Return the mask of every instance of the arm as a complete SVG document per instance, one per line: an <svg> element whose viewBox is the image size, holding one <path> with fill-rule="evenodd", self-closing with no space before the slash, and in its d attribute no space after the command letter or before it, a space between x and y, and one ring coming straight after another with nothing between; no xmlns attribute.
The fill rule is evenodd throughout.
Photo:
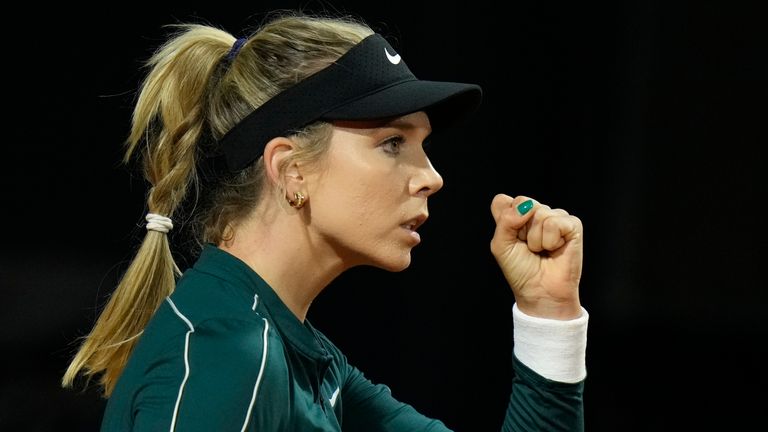
<svg viewBox="0 0 768 432"><path fill-rule="evenodd" d="M491 250L513 292L515 303L513 310L515 347L513 388L503 430L508 431L580 431L584 429L583 408L583 381L586 377L585 356L588 313L581 307L578 291L582 267L583 245L583 228L580 220L561 209L553 209L522 196L514 198L501 194L495 197L490 207L497 226L491 244Z"/></svg>
<svg viewBox="0 0 768 432"><path fill-rule="evenodd" d="M347 375L342 389L343 401L343 412L342 427L344 431L361 432L417 432L445 432L450 430L441 422L427 417L419 413L411 406L395 399L387 386L374 384L363 375L358 369L345 364Z"/></svg>
<svg viewBox="0 0 768 432"><path fill-rule="evenodd" d="M503 431L582 431L584 423L583 416L583 381L586 375L585 361L586 336L588 317L586 310L578 319L564 321L531 317L519 311L516 304L513 309L515 343L513 361L514 374L513 385Z"/></svg>
<svg viewBox="0 0 768 432"><path fill-rule="evenodd" d="M533 202L518 209L528 198L497 195L491 207L497 226L491 245L491 249L512 289L516 301L513 311L515 330L515 355L512 360L515 373L512 391L502 431L583 431L583 381L586 375L585 362L586 334L588 315L579 302L578 290L582 261L582 227L580 221L563 210L550 208ZM449 431L444 424L419 414L410 406L395 400L386 386L372 384L358 369L347 365L344 358L346 377L343 389L343 429L351 431Z"/></svg>
<svg viewBox="0 0 768 432"><path fill-rule="evenodd" d="M513 359L515 377L502 431L583 431L583 380L586 373L584 365L588 315L585 310L578 319L564 321L531 317L520 312L516 304L513 308L515 347ZM346 376L342 389L343 409L342 425L345 431L449 431L443 423L423 416L410 406L395 400L386 386L373 384L357 369L349 365L345 357L328 340L328 345L332 346Z"/></svg>
<svg viewBox="0 0 768 432"><path fill-rule="evenodd" d="M419 413L411 406L395 399L387 386L380 384L375 384L363 375L361 371L348 363L346 356L326 337L318 332L323 343L333 356L338 367L340 382L340 390L337 402L340 414L339 418L341 428L346 432L408 432L412 431L437 432L445 432L450 430L441 422L427 417Z"/></svg>

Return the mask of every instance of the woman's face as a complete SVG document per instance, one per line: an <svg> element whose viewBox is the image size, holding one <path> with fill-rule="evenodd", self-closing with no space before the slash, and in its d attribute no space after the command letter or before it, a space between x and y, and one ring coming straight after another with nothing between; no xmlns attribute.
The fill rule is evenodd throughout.
<svg viewBox="0 0 768 432"><path fill-rule="evenodd" d="M321 170L309 178L308 187L310 218L310 229L339 255L348 267L364 264L372 265L394 271L405 269L410 263L410 250L421 241L415 229L425 221L428 213L427 198L442 187L443 181L431 164L421 145L432 130L426 113L418 112L397 118L381 121L353 121L335 122L330 146Z"/></svg>

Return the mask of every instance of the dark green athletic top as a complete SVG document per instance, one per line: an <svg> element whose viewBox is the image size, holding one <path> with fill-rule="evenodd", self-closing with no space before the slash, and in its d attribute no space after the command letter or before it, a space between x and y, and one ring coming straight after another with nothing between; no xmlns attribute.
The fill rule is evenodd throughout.
<svg viewBox="0 0 768 432"><path fill-rule="evenodd" d="M180 279L174 292L159 308L144 331L108 402L102 423L102 432L153 431L256 431L261 432L284 431L447 431L443 422L422 416L411 406L394 399L386 386L372 383L322 334L307 321L303 323L295 317L267 284L241 260L212 245L206 245L199 259ZM515 377L503 427L503 431L583 431L583 382L572 384L550 381L527 368L513 357Z"/></svg>

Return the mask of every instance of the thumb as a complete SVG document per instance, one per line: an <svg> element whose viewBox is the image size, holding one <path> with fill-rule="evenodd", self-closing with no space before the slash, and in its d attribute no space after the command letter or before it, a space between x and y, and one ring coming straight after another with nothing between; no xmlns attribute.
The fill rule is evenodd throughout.
<svg viewBox="0 0 768 432"><path fill-rule="evenodd" d="M522 196L512 197L505 194L499 194L494 197L491 206L491 211L496 223L496 231L494 235L494 240L504 242L502 243L515 242L519 239L523 241L526 237L525 227L527 223L531 218L535 212L531 211L536 204L536 201L526 196Z"/></svg>

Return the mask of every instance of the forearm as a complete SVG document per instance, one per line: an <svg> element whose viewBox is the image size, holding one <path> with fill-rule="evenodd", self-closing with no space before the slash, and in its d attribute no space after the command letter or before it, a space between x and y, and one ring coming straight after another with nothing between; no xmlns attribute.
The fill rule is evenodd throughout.
<svg viewBox="0 0 768 432"><path fill-rule="evenodd" d="M514 306L513 311L515 342L513 364L515 375L503 431L580 431L584 430L583 396L584 380L586 376L585 358L588 315L584 309L581 317L566 321L537 318L526 315Z"/></svg>

